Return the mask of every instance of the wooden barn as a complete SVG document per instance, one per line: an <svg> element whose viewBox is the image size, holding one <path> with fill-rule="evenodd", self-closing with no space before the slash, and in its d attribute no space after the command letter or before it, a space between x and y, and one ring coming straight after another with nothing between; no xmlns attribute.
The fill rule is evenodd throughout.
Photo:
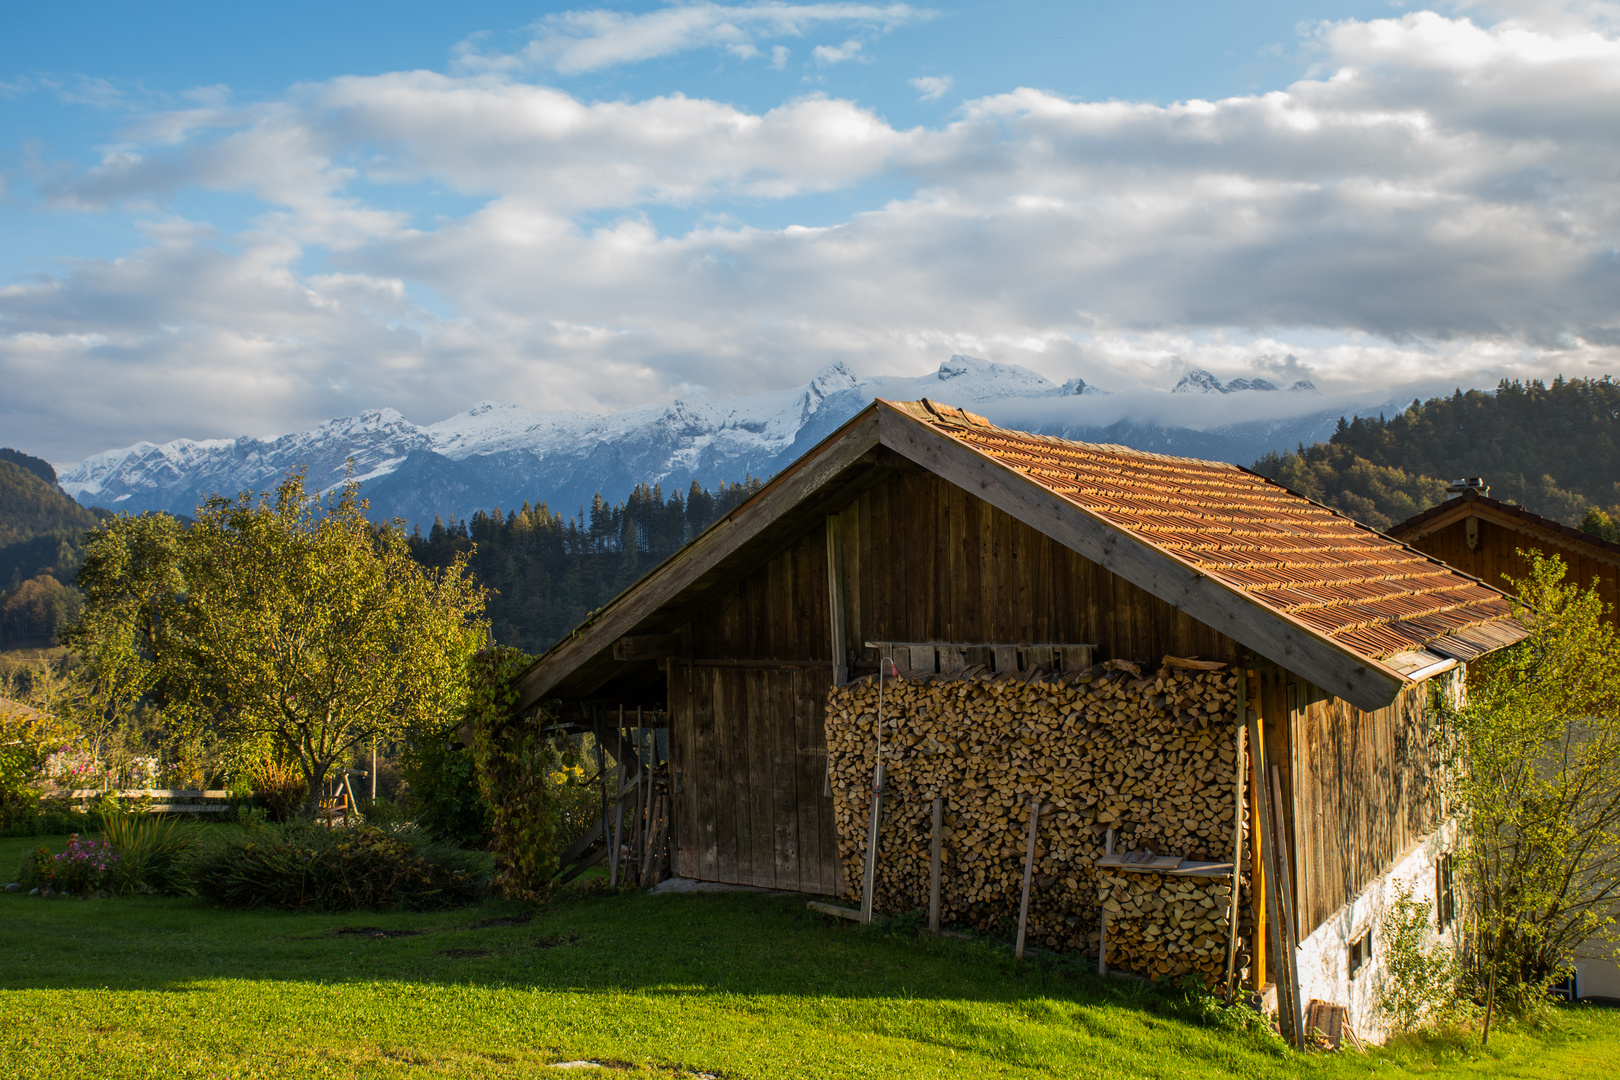
<svg viewBox="0 0 1620 1080"><path fill-rule="evenodd" d="M1561 558L1567 566L1566 581L1587 588L1596 588L1614 619L1620 616L1620 545L1489 497L1481 481L1457 481L1450 489L1454 497L1390 528L1389 535L1497 588L1508 588L1507 580L1528 577L1531 563L1519 551L1535 551Z"/></svg>
<svg viewBox="0 0 1620 1080"><path fill-rule="evenodd" d="M519 679L525 708L546 702L577 727L663 726L646 752L675 875L862 900L864 863L878 912L923 907L916 874L942 875L944 921L1009 934L1023 886L1035 945L1118 956L1114 966L1152 978L1237 968L1252 988L1276 981L1297 1018L1311 998L1347 1007L1358 1027L1376 1028L1368 1003L1380 953L1369 936L1392 882L1444 893L1447 836L1430 707L1436 693L1460 694L1464 664L1524 637L1501 592L1239 467L1002 430L976 415L927 401L874 403L537 660ZM880 738L892 767L870 862L871 776ZM938 844L937 872L917 853Z"/></svg>

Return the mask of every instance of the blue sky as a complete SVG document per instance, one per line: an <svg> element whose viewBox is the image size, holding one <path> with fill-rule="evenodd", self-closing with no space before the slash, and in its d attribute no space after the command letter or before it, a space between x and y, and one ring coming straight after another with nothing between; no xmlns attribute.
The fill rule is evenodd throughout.
<svg viewBox="0 0 1620 1080"><path fill-rule="evenodd" d="M122 5L14 5L0 44L0 329L0 439L62 461L135 439L265 434L384 404L428 422L489 397L537 408L615 409L679 395L740 393L799 383L834 359L866 372L918 373L960 350L1121 389L1168 386L1193 365L1228 376L1302 371L1324 386L1392 397L1408 389L1615 367L1613 167L1617 42L1611 5L1318 3L790 3Z"/></svg>

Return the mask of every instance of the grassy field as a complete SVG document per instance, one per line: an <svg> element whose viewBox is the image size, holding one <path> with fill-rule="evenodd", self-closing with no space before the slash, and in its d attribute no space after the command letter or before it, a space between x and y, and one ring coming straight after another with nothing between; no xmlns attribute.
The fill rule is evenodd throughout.
<svg viewBox="0 0 1620 1080"><path fill-rule="evenodd" d="M1102 980L1058 966L1016 965L1005 951L982 943L895 935L810 914L801 898L754 894L612 895L572 895L539 911L504 903L443 913L327 915L221 911L183 900L43 901L15 894L0 896L0 1072L7 1077L136 1077L712 1075L730 1078L885 1077L1600 1077L1620 1074L1620 1014L1581 1007L1567 1009L1544 1031L1505 1030L1485 1055L1463 1037L1412 1042L1370 1055L1295 1055L1264 1034L1200 1022L1196 1011L1134 983ZM33 841L0 839L0 873L8 872ZM554 1071L553 1062L595 1058L622 1070Z"/></svg>

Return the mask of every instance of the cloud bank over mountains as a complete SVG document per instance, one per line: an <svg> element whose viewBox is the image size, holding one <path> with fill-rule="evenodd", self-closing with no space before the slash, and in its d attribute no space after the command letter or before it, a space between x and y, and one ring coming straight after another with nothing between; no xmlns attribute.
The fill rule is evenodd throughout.
<svg viewBox="0 0 1620 1080"><path fill-rule="evenodd" d="M469 43L448 72L406 71L297 85L275 100L239 104L204 94L190 107L140 114L94 168L36 176L40 199L64 213L136 212L146 244L122 258L79 260L59 273L0 285L0 417L12 441L61 461L139 438L286 430L385 404L423 422L489 397L537 409L619 410L693 394L716 398L801 384L830 362L899 375L931 370L942 353L967 352L1126 392L1168 389L1191 370L1351 395L1613 370L1620 342L1620 199L1620 44L1607 6L1522 6L1500 21L1430 12L1317 26L1302 44L1320 58L1314 74L1272 94L1167 104L1072 100L1029 87L966 101L941 125L898 128L862 103L808 94L762 112L679 93L639 100L588 101L542 81L546 71L629 63L676 49L756 50L758 64L812 21L859 45L928 15L905 5L694 5L634 16L579 11L544 19L518 48ZM255 203L253 223L230 234L173 210L176 193L199 190ZM1205 409L1237 408L1240 395L1210 395Z"/></svg>

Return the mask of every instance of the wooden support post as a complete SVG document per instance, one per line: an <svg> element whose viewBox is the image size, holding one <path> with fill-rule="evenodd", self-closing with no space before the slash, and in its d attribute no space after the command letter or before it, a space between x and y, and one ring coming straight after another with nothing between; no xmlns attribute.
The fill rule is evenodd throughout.
<svg viewBox="0 0 1620 1080"><path fill-rule="evenodd" d="M880 835L880 825L884 779L884 764L880 756L875 771L871 803L868 842L863 880L863 891L861 907L861 921L866 924L872 922L877 852Z"/></svg>
<svg viewBox="0 0 1620 1080"><path fill-rule="evenodd" d="M1238 925L1241 911L1240 902L1244 812L1244 776L1246 765L1245 726L1247 707L1246 696L1247 674L1240 671L1238 706L1239 723L1234 738L1235 744L1231 895L1228 910L1229 925L1225 977L1223 983L1223 995L1228 1004L1232 1002L1237 964Z"/></svg>
<svg viewBox="0 0 1620 1080"><path fill-rule="evenodd" d="M828 557L830 644L834 669L834 685L841 686L848 682L848 666L847 630L844 610L843 569L843 551L840 519L836 514L826 517L826 542Z"/></svg>
<svg viewBox="0 0 1620 1080"><path fill-rule="evenodd" d="M1287 839L1286 821L1279 766L1271 765L1272 824L1276 834L1272 864L1277 884L1275 891L1279 897L1282 922L1278 929L1283 954L1279 957L1278 988L1287 983L1291 1025L1295 1035L1295 1045L1301 1048L1305 1045L1304 1012L1298 973L1297 958L1298 935Z"/></svg>
<svg viewBox="0 0 1620 1080"><path fill-rule="evenodd" d="M1015 949L1015 958L1021 960L1024 955L1027 919L1035 854L1040 806L1038 798L1033 798L1030 803L1030 821L1022 885L1022 889Z"/></svg>
<svg viewBox="0 0 1620 1080"><path fill-rule="evenodd" d="M937 797L933 799L928 922L929 932L938 933L940 928L940 910L943 798Z"/></svg>
<svg viewBox="0 0 1620 1080"><path fill-rule="evenodd" d="M1256 783L1253 789L1258 812L1260 827L1258 831L1264 867L1271 872L1264 893L1267 922L1267 941L1274 963L1278 969L1275 982L1278 988L1279 1011L1283 1018L1283 1035L1291 1041L1295 1041L1288 1018L1291 1009L1285 999L1288 993L1282 966L1285 960L1283 944L1279 937L1280 913L1278 909L1280 885L1274 870L1277 865L1275 855L1276 833L1273 828L1271 801L1265 781L1265 757L1258 735L1259 720L1250 721L1251 742L1255 745L1254 768Z"/></svg>
<svg viewBox="0 0 1620 1080"><path fill-rule="evenodd" d="M609 840L610 846L609 861L610 887L616 887L619 879L619 865L623 818L623 804L622 797L615 800L613 806L613 824ZM620 760L615 771L615 790L623 794L626 765Z"/></svg>
<svg viewBox="0 0 1620 1080"><path fill-rule="evenodd" d="M1098 968L1099 975L1106 976L1108 972L1107 961L1107 950L1108 912L1107 907L1102 905L1100 917ZM1115 830L1111 826L1105 833L1105 854L1110 857L1113 853Z"/></svg>
<svg viewBox="0 0 1620 1080"><path fill-rule="evenodd" d="M1264 755L1263 728L1260 715L1260 696L1256 693L1248 697L1252 704L1247 724L1249 759L1249 819L1251 891L1250 896L1253 920L1249 990L1260 992L1267 982L1270 952L1269 886L1264 855L1266 828L1262 814L1264 787L1261 765ZM1251 673L1248 678L1257 680L1257 676Z"/></svg>

